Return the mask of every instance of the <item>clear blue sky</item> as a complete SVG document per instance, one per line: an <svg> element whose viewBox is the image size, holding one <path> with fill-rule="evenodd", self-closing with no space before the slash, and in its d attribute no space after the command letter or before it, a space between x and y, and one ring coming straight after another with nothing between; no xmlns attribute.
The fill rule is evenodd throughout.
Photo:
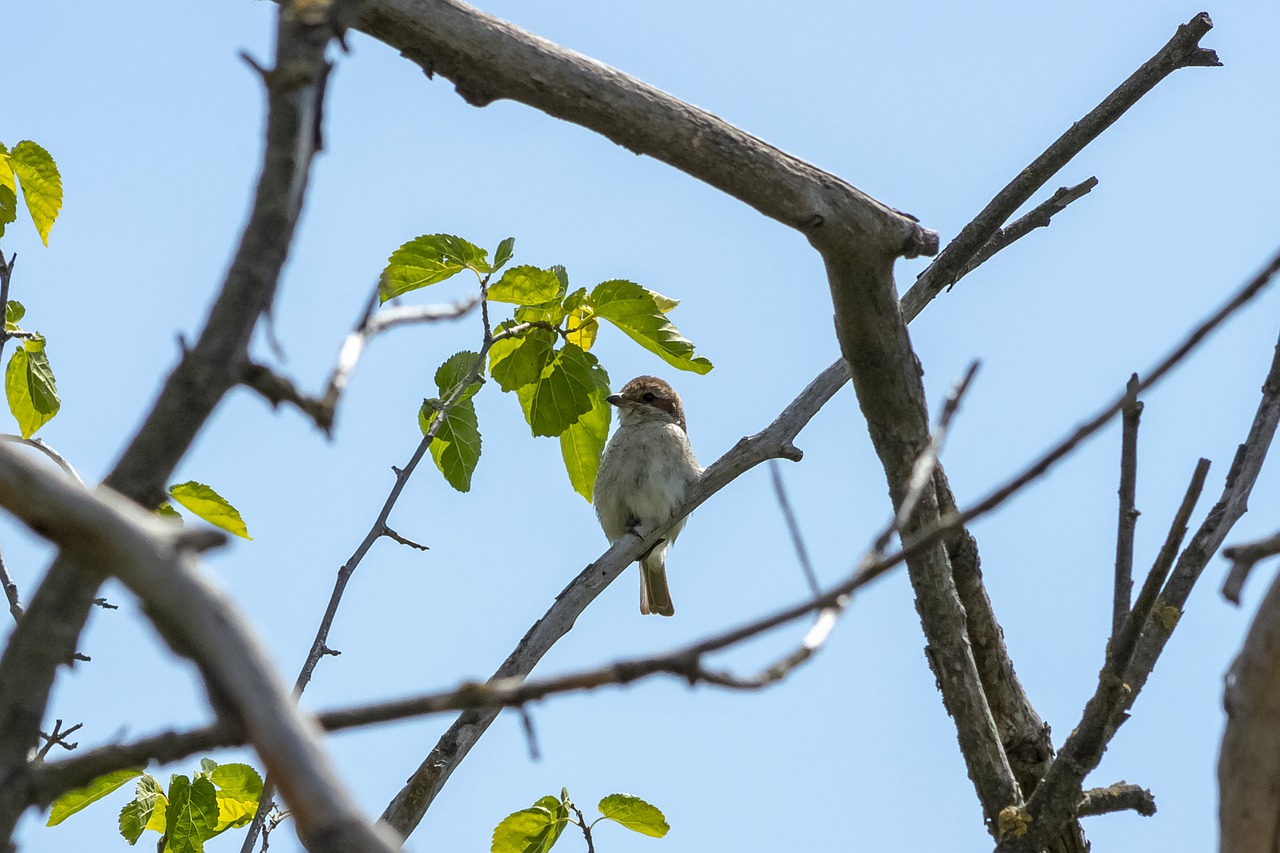
<svg viewBox="0 0 1280 853"><path fill-rule="evenodd" d="M667 167L515 103L475 110L388 48L356 34L332 77L323 154L274 316L290 376L316 390L389 252L417 234L451 231L487 247L515 235L517 263L565 264L576 286L622 276L685 301L672 318L718 367L706 377L679 374L606 329L597 348L615 383L652 371L677 383L703 464L764 425L837 353L821 262L799 235ZM27 304L27 326L46 333L64 409L40 434L92 479L109 469L178 353L176 335L196 332L245 218L261 144L262 90L237 51L267 58L275 6L265 2L91 4L30 0L5 7L3 142L36 139L59 160L67 197L47 250L21 220L3 242L19 254L11 296ZM1092 195L939 298L911 328L934 409L971 358L984 364L943 458L960 501L976 498L1113 395L1259 265L1279 243L1276 5L1233 1L1208 10L1217 25L1204 40L1225 66L1175 72L1049 185L1100 178ZM764 2L499 2L485 9L642 78L838 175L950 238L1014 174L1163 44L1200 6L1160 3L803 4L790 10ZM415 850L485 851L497 820L564 785L584 807L617 790L658 803L674 828L662 842L601 828L597 842L607 852L805 849L990 850L975 798L926 662L908 583L897 574L864 594L821 655L780 687L745 696L662 681L547 702L532 709L543 759L530 761L517 717L502 716L455 775L408 847ZM488 386L477 401L485 448L471 494L456 494L428 467L411 482L390 523L433 549L425 555L383 541L355 575L330 641L343 655L323 661L303 703L312 709L407 695L488 675L571 577L605 548L592 511L568 486L555 442L529 437L515 401ZM440 361L480 340L475 318L397 331L373 344L343 405L332 444L299 418L238 390L211 421L174 479L211 482L243 511L253 535L207 563L259 628L288 680L302 661L338 567L362 537L419 436L415 412ZM1027 691L1061 743L1093 688L1109 623L1119 434L1110 428L1011 506L975 526L990 592ZM1220 601L1221 559L1210 566L1149 686L1090 784L1127 780L1153 789L1160 814L1094 817L1085 824L1096 849L1210 849L1216 840L1216 767L1223 675L1271 572L1259 571L1240 610ZM763 468L743 477L696 513L669 559L677 618L640 618L634 571L605 593L537 671L544 675L669 648L799 600L806 591ZM1250 421L1277 332L1280 293L1269 293L1147 398L1140 452L1138 566L1150 565L1198 456L1214 460L1199 524ZM163 649L123 589L107 587L120 610L96 613L81 646L94 660L59 679L52 715L83 723L81 747L208 720L193 670ZM841 579L887 517L887 490L848 389L798 438L806 459L784 473L822 580ZM441 717L332 738L330 746L361 802L376 816L451 720ZM27 851L123 850L115 829L120 795L50 830L28 817L19 836ZM0 544L26 598L50 558L45 546L5 521ZM1231 542L1274 529L1280 459L1271 461ZM800 625L727 657L748 667L798 640ZM467 292L461 278L414 297L443 302ZM903 290L924 263L898 265ZM197 759L151 772L190 772ZM238 834L209 846L237 850Z"/></svg>

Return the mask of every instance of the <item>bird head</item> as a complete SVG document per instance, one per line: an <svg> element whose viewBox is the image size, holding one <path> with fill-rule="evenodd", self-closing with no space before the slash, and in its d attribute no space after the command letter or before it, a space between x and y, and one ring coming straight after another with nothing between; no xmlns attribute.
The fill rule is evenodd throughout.
<svg viewBox="0 0 1280 853"><path fill-rule="evenodd" d="M628 426L653 421L678 424L682 431L687 431L684 411L679 396L667 382L654 376L644 375L635 378L625 384L619 393L608 397L608 401L619 409L620 426Z"/></svg>

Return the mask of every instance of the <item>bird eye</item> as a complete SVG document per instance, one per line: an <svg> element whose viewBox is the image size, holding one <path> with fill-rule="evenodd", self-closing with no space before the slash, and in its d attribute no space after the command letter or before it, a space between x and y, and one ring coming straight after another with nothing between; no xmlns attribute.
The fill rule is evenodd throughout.
<svg viewBox="0 0 1280 853"><path fill-rule="evenodd" d="M651 392L646 392L642 397L643 401L647 403L651 403L655 400L655 395Z"/></svg>

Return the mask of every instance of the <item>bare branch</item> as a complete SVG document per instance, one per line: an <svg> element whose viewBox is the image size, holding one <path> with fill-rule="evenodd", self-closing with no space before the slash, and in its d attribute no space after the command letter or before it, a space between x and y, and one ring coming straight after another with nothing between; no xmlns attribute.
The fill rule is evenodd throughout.
<svg viewBox="0 0 1280 853"><path fill-rule="evenodd" d="M1200 13L1179 28L1171 40L1089 113L1075 123L996 195L977 217L969 223L921 275L903 298L904 311L911 317L944 289L954 284L970 266L970 261L993 237L1004 222L1079 152L1168 75L1180 68L1196 66L1217 66L1221 64L1213 51L1199 47L1198 42L1213 26L1208 14Z"/></svg>
<svg viewBox="0 0 1280 853"><path fill-rule="evenodd" d="M311 161L318 148L324 85L329 68L323 56L333 28L316 9L302 16L282 9L278 23L276 70L266 75L268 106L266 139L255 201L233 262L196 345L184 354L169 376L150 413L106 481L111 488L144 505L155 506L162 500L164 484L224 394L239 380L234 367L243 361L256 321L271 304L302 205ZM22 807L27 752L43 718L56 667L71 657L102 578L64 556L56 559L0 657L0 777L7 781L0 789L0 847L7 843Z"/></svg>
<svg viewBox="0 0 1280 853"><path fill-rule="evenodd" d="M635 153L650 155L756 208L760 212L814 239L830 225L862 235L856 241L868 246L868 254L886 257L928 255L937 252L937 236L908 216L873 199L842 180L781 151L710 114L619 71L454 0L370 0L353 26L399 50L431 76L438 73L453 81L460 96L475 107L505 98L523 102L548 114L592 130Z"/></svg>
<svg viewBox="0 0 1280 853"><path fill-rule="evenodd" d="M1137 437L1143 405L1137 398L1138 375L1134 373L1127 388L1128 398L1123 409L1119 496L1119 510L1113 603L1112 637L1117 637L1130 610L1132 590L1132 574L1136 522L1140 514L1136 508Z"/></svg>
<svg viewBox="0 0 1280 853"><path fill-rule="evenodd" d="M0 446L0 503L35 531L50 539L83 565L120 578L143 602L154 624L175 651L193 659L200 668L214 706L228 706L239 719L266 765L283 780L285 795L297 813L302 837L316 843L343 837L357 850L391 850L391 846L371 832L319 746L314 725L297 710L266 662L267 656L228 599L194 569L188 532L106 489L95 497L78 485L53 477L12 450ZM204 530L202 540L225 539L225 533Z"/></svg>
<svg viewBox="0 0 1280 853"><path fill-rule="evenodd" d="M1132 810L1143 816L1153 817L1157 810L1154 797L1150 790L1135 785L1127 784L1122 781L1105 788L1095 788L1084 791L1076 810L1078 817L1093 816L1121 811Z"/></svg>
<svg viewBox="0 0 1280 853"><path fill-rule="evenodd" d="M241 369L241 383L260 393L274 408L286 402L295 406L312 420L327 435L331 435L338 402L365 347L376 336L397 326L460 318L470 312L479 302L479 297L473 297L448 305L436 305L393 307L374 312L379 302L376 288L360 320L344 341L324 392L320 397L311 397L298 390L292 381L277 374L266 366L246 360Z"/></svg>
<svg viewBox="0 0 1280 853"><path fill-rule="evenodd" d="M40 438L24 438L18 435L6 434L0 434L0 441L16 443L35 448L44 454L57 464L65 473L80 484L85 485L83 480L73 466L58 452Z"/></svg>
<svg viewBox="0 0 1280 853"><path fill-rule="evenodd" d="M1007 227L999 229L958 272L952 285L1007 247L1036 229L1049 226L1053 216L1063 211L1069 204L1084 197L1099 183L1096 177L1092 177L1072 187L1061 187L1049 198Z"/></svg>
<svg viewBox="0 0 1280 853"><path fill-rule="evenodd" d="M1223 596L1236 605L1240 605L1240 593L1249 574L1256 563L1276 554L1280 554L1280 532L1263 539L1229 547L1223 550L1223 556L1231 560L1233 565L1222 589Z"/></svg>
<svg viewBox="0 0 1280 853"><path fill-rule="evenodd" d="M811 594L816 598L820 593L820 586L794 512L786 492L777 460L769 460L769 468L773 489L793 544L794 549Z"/></svg>

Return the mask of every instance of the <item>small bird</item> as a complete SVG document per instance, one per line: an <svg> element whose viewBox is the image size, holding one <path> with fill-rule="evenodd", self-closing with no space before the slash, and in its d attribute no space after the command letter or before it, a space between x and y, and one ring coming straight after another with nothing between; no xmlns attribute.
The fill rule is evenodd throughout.
<svg viewBox="0 0 1280 853"><path fill-rule="evenodd" d="M612 544L627 533L665 523L683 501L687 487L698 479L702 471L690 447L682 403L674 389L664 380L646 375L631 380L607 400L619 409L619 426L603 452L594 487L594 502L597 515L606 537ZM641 572L640 613L644 614L675 615L665 571L666 551L685 525L682 519L640 560Z"/></svg>

